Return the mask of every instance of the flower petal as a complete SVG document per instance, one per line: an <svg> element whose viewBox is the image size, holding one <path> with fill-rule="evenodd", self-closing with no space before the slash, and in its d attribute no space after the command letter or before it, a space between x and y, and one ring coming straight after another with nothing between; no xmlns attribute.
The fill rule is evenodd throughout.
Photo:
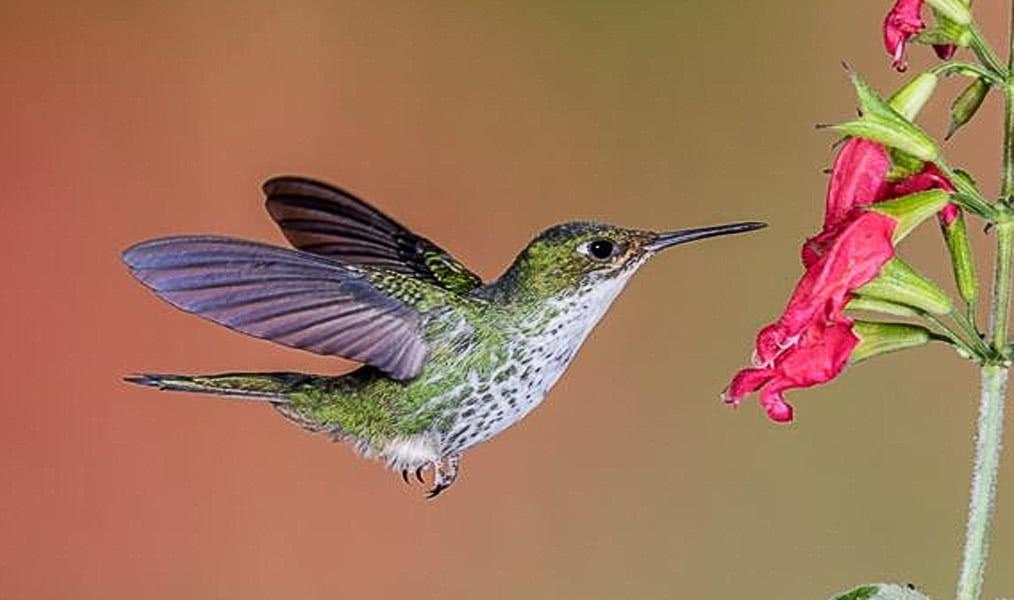
<svg viewBox="0 0 1014 600"><path fill-rule="evenodd" d="M760 390L760 401L770 419L776 422L787 422L793 419L793 409L785 400L783 395L786 390L809 387L829 381L842 372L859 341L852 331L852 321L845 316L835 321L816 321L810 324L793 346L772 367L745 369L737 373L724 396L727 403L737 404L745 395Z"/></svg>
<svg viewBox="0 0 1014 600"><path fill-rule="evenodd" d="M886 190L886 177L891 163L889 155L882 145L871 141L853 137L843 145L834 162L826 196L824 226L825 230L838 225L853 208L869 205L882 198Z"/></svg>

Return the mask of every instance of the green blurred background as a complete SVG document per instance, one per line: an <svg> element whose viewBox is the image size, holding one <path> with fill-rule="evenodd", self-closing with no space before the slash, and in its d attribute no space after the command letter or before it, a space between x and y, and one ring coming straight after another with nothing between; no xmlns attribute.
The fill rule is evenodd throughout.
<svg viewBox="0 0 1014 600"><path fill-rule="evenodd" d="M798 420L788 427L768 423L753 400L734 412L717 401L730 375L747 362L754 332L778 313L799 273L798 247L820 222L831 136L812 127L852 115L855 102L839 62L845 59L883 90L900 83L880 45L879 27L888 1L620 2L13 2L0 4L0 145L4 416L0 425L0 597L14 599L203 598L820 598L866 580L912 581L937 599L951 595L962 539L976 401L974 369L940 346L864 363L829 386L792 395ZM131 280L118 261L119 250L143 238L187 232L211 232L282 242L261 206L260 181L279 172L315 175L354 190L452 251L486 277L496 276L534 232L557 221L584 217L656 229L760 218L772 224L765 232L680 248L647 266L618 301L545 405L521 425L469 453L460 483L434 503L381 467L282 421L268 407L130 388L118 379L131 371L296 370L334 372L349 365L246 338L168 308ZM947 149L953 162L973 169L989 192L996 191L1000 104L994 98ZM1014 591L1014 490L1014 458L1007 452L985 597ZM902 252L940 282L951 283L939 234L929 225ZM975 5L989 37L1003 44L1007 5L984 0ZM926 114L932 132L943 132L947 98L940 96ZM929 51L914 50L913 69L930 64ZM984 258L990 241L975 230L975 242Z"/></svg>

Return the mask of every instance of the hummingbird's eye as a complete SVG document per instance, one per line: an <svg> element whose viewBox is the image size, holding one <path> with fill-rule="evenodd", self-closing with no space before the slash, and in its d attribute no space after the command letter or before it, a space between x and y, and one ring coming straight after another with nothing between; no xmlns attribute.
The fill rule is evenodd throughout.
<svg viewBox="0 0 1014 600"><path fill-rule="evenodd" d="M613 257L618 253L618 246L613 242L606 239L597 239L583 244L579 246L578 251L596 260L603 261Z"/></svg>

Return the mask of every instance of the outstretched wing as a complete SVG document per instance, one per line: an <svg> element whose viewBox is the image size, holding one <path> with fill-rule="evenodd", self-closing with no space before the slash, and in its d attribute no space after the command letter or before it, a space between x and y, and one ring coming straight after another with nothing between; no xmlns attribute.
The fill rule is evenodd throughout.
<svg viewBox="0 0 1014 600"><path fill-rule="evenodd" d="M240 332L320 354L335 355L373 365L397 379L410 379L420 373L428 349L420 330L420 313L408 304L376 288L359 272L324 258L297 251L236 239L214 236L183 236L157 239L138 244L125 251L122 257L135 277L170 304Z"/></svg>
<svg viewBox="0 0 1014 600"><path fill-rule="evenodd" d="M365 265L414 276L461 295L483 284L481 279L449 254L430 241L413 233L376 209L343 190L314 180L295 177L277 177L269 180L262 186L267 197L266 208L289 241L298 249L324 256L346 264Z"/></svg>

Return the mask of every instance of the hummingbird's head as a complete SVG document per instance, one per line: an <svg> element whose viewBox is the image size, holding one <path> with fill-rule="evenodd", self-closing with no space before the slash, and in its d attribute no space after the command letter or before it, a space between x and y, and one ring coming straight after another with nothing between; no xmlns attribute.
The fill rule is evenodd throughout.
<svg viewBox="0 0 1014 600"><path fill-rule="evenodd" d="M544 231L528 245L505 276L518 280L522 287L539 296L548 297L571 291L593 288L606 283L624 283L648 258L665 249L694 240L754 230L764 227L764 223L748 222L660 233L589 222L573 222L554 226Z"/></svg>

